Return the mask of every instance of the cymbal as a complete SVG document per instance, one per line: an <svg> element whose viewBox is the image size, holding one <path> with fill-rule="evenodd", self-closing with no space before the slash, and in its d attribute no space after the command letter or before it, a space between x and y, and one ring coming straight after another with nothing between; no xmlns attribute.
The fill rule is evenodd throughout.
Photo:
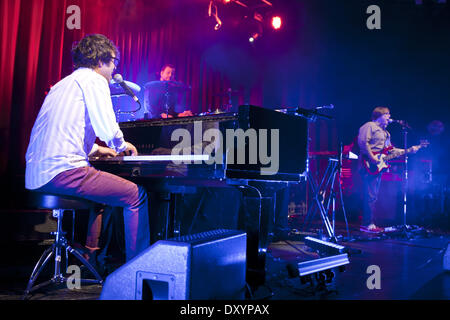
<svg viewBox="0 0 450 320"><path fill-rule="evenodd" d="M115 96L119 95L126 94L124 89L121 87L119 83L117 83L113 80L112 79L109 83L110 91L111 91L111 95L115 95ZM140 92L141 88L140 86L130 81L128 81L124 80L124 81L132 91L136 92L134 93Z"/></svg>
<svg viewBox="0 0 450 320"><path fill-rule="evenodd" d="M152 82L147 82L144 87L147 89L153 89L162 91L171 90L189 90L192 88L189 86L184 84L184 83L176 81L150 81Z"/></svg>

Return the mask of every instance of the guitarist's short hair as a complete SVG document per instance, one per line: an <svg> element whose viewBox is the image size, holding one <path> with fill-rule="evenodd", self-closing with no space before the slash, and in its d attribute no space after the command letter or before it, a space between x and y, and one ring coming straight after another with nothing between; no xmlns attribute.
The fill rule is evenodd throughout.
<svg viewBox="0 0 450 320"><path fill-rule="evenodd" d="M379 106L375 108L372 113L371 120L375 120L377 119L384 114L389 113L389 108L383 106Z"/></svg>

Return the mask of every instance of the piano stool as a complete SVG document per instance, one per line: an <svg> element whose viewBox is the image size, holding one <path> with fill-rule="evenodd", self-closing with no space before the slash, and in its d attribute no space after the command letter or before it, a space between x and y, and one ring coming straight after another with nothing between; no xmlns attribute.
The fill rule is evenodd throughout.
<svg viewBox="0 0 450 320"><path fill-rule="evenodd" d="M65 233L62 229L62 223L64 211L71 210L74 218L75 210L92 209L96 204L90 201L74 197L57 195L38 192L29 192L27 199L29 205L37 209L48 209L53 211L53 217L57 218L57 231L50 233L55 236L55 241L51 247L47 248L41 256L34 268L29 280L27 287L24 293L23 299L27 298L29 294L38 289L51 284L57 284L67 282L68 278L64 276L65 272L61 272L62 253L64 249L66 253L66 267L67 269L68 253L70 253L84 265L95 277L95 279L80 279L80 283L97 284L102 284L103 280L96 270L83 256L81 252L71 246L65 237ZM54 255L54 272L53 276L50 280L34 285L39 275L50 260ZM72 242L73 240L73 223L72 225Z"/></svg>

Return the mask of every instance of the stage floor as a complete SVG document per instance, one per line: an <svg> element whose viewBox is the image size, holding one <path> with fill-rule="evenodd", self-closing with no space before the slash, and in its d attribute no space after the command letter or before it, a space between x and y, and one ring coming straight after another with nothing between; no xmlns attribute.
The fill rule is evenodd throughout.
<svg viewBox="0 0 450 320"><path fill-rule="evenodd" d="M268 248L266 263L267 271L265 284L252 291L251 295L254 300L403 300L417 299L424 300L450 300L450 272L443 272L443 256L450 239L450 234L434 232L430 230L417 234L411 238L403 238L399 236L378 236L363 234L354 226L350 228L351 241L340 241L341 244L351 249L349 260L344 272L337 272L333 281L324 288L318 288L314 285L302 283L298 277L290 278L286 266L318 257L300 239L295 239L272 242ZM24 241L11 244L2 244L2 261L0 267L0 300L20 300L34 265L46 246ZM69 290L66 285L48 287L33 294L29 300L95 300L99 298L102 289L102 285L83 285L79 290ZM367 273L369 266L378 266L380 271L379 288L369 289L368 282L373 283L372 272ZM346 235L346 231L342 229L335 234Z"/></svg>

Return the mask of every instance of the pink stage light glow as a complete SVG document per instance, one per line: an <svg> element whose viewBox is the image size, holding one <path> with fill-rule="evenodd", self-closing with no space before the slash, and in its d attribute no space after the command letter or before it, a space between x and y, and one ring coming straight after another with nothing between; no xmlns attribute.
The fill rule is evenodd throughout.
<svg viewBox="0 0 450 320"><path fill-rule="evenodd" d="M274 16L271 23L273 28L277 30L281 28L282 22L281 18L278 16Z"/></svg>

